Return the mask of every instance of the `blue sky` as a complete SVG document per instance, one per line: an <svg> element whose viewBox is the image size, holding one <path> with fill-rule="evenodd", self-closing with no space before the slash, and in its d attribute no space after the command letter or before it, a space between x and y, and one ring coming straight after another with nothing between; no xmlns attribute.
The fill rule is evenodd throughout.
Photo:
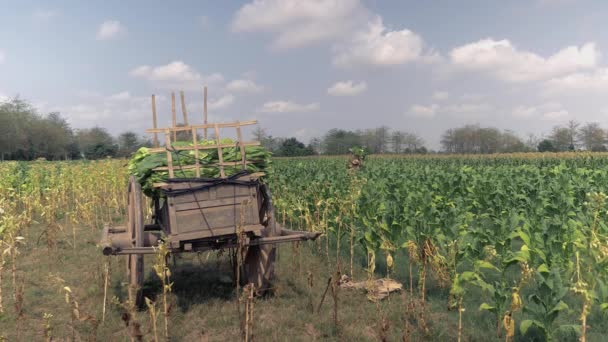
<svg viewBox="0 0 608 342"><path fill-rule="evenodd" d="M141 132L150 125L150 94L157 94L161 125L169 122L171 91L185 90L191 121L201 121L202 86L209 85L210 118L216 121L256 119L274 136L295 136L305 141L334 127L354 129L383 125L420 134L431 147L437 148L440 134L447 128L473 123L514 130L522 136L546 134L552 127L574 119L583 122L596 121L608 128L608 71L603 53L608 49L608 24L602 14L608 12L608 2L599 0L423 1L296 0L234 1L106 1L97 3L78 1L0 1L0 99L19 95L35 104L42 112L59 111L77 128L101 125L116 134L128 129Z"/></svg>

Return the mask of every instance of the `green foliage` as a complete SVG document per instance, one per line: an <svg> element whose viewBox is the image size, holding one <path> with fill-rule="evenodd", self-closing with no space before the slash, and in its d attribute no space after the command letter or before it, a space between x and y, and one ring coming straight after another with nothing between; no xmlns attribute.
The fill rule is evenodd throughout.
<svg viewBox="0 0 608 342"><path fill-rule="evenodd" d="M548 339L584 333L575 317L593 313L591 307L608 310L608 246L605 195L598 192L608 186L608 159L602 155L574 153L541 156L532 154L484 157L416 157L398 158L368 157L366 168L355 176L366 181L358 184L360 193L352 207L356 208L354 213L343 214L354 180L347 170L345 158L328 158L297 160L276 160L270 181L278 213L294 223L304 220L311 230L319 226L337 226L334 216L352 225L355 238L371 256L394 254L399 249L406 249L411 262L419 264L422 280L428 268L442 286L451 286L450 294L455 299L463 299L466 305L469 289L480 288L482 295L480 309L492 313L499 335L513 336L517 326L522 335L537 333ZM572 305L572 296L582 296L588 304L584 307ZM338 234L336 229L327 229L328 234ZM420 281L420 291L424 294L424 281Z"/></svg>
<svg viewBox="0 0 608 342"><path fill-rule="evenodd" d="M152 196L154 192L153 184L165 181L170 177L167 171L153 169L168 165L166 153L150 153L148 148L142 147L134 153L128 164L129 174L134 175L142 186L143 192L148 196ZM195 150L171 150L175 178L196 178L196 169L180 169L180 166L187 166L196 164ZM202 178L215 178L220 177L220 168L215 164L219 163L218 149L209 149L207 150L199 150L198 160L200 165L200 174ZM270 153L260 146L247 146L245 150L246 160L252 163L247 164L247 171L256 172L268 170L270 166ZM241 162L241 154L240 147L222 147L222 155L224 162ZM225 175L229 176L243 170L239 164L234 166L224 166ZM192 146L192 142L177 141L173 143L172 147ZM201 140L199 145L216 145L216 140ZM221 140L222 144L237 144L231 139L225 138Z"/></svg>

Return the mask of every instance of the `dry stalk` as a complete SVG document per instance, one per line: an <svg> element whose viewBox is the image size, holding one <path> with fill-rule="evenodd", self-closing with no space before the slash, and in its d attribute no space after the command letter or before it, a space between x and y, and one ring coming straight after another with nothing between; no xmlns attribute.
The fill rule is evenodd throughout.
<svg viewBox="0 0 608 342"><path fill-rule="evenodd" d="M168 297L172 290L173 283L170 282L170 277L171 273L169 268L167 265L167 258L169 255L169 250L165 242L161 241L156 248L155 259L155 263L153 266L154 271L161 281L163 292L163 307L164 329L164 336L166 341L170 340L169 339L169 329L168 318L169 314Z"/></svg>
<svg viewBox="0 0 608 342"><path fill-rule="evenodd" d="M53 317L53 315L49 313L44 313L43 317L44 321L43 326L43 334L45 341L46 342L51 342L53 339L52 333L53 329L52 327L51 320Z"/></svg>
<svg viewBox="0 0 608 342"><path fill-rule="evenodd" d="M0 254L0 314L4 313L3 302L3 295L2 291L3 279L3 273L5 261L4 258L4 254ZM1 244L1 240L0 242Z"/></svg>
<svg viewBox="0 0 608 342"><path fill-rule="evenodd" d="M239 301L245 301L245 308L244 319L241 324L243 339L246 342L253 341L254 315L254 307L255 289L255 285L250 283L243 288L243 292L241 297Z"/></svg>
<svg viewBox="0 0 608 342"><path fill-rule="evenodd" d="M313 293L313 273L309 271L307 273L307 283L309 298L309 307L311 311L311 313L314 313Z"/></svg>
<svg viewBox="0 0 608 342"><path fill-rule="evenodd" d="M249 202L249 200L244 200L240 208L240 216L239 223L237 226L237 235L236 258L236 283L235 294L237 298L239 298L240 292L241 274L241 270L243 266L245 255L247 251L246 242L246 234L244 230L245 222L245 214L244 210ZM238 299L236 302L237 315L240 317L240 302Z"/></svg>
<svg viewBox="0 0 608 342"><path fill-rule="evenodd" d="M145 297L145 302L147 307L150 314L150 318L155 342L159 342L158 337L157 320L157 316L156 303L150 300L149 298Z"/></svg>
<svg viewBox="0 0 608 342"><path fill-rule="evenodd" d="M323 294L320 302L317 308L317 313L321 311L320 310L325 299L325 298L330 286L331 286L332 280L334 278L330 277L329 277L326 288Z"/></svg>
<svg viewBox="0 0 608 342"><path fill-rule="evenodd" d="M110 260L109 260L103 265L105 266L104 273L104 294L103 298L102 317L102 322L105 322L106 307L107 301L107 292L109 279L110 269Z"/></svg>
<svg viewBox="0 0 608 342"><path fill-rule="evenodd" d="M334 305L333 308L333 318L337 336L340 336L340 331L338 313L338 305L339 285L340 273L336 271L335 280L336 281L332 281L331 284L332 296Z"/></svg>
<svg viewBox="0 0 608 342"><path fill-rule="evenodd" d="M143 341L143 337L144 335L141 331L141 326L140 322L136 318L136 312L135 303L128 299L127 302L123 303L116 297L112 297L111 303L123 309L124 310L121 316L122 320L125 324L127 335L132 342L139 341Z"/></svg>

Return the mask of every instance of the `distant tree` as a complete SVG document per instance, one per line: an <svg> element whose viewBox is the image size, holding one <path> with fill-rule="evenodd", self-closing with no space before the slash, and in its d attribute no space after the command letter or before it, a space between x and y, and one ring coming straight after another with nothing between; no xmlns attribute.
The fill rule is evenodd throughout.
<svg viewBox="0 0 608 342"><path fill-rule="evenodd" d="M310 148L305 146L306 145L299 141L293 137L284 140L276 154L278 156L291 157L300 156L304 156L313 155L314 151Z"/></svg>
<svg viewBox="0 0 608 342"><path fill-rule="evenodd" d="M513 153L514 152L524 152L532 150L527 147L525 143L513 132L508 129L500 134L500 147L498 151L499 152Z"/></svg>
<svg viewBox="0 0 608 342"><path fill-rule="evenodd" d="M537 145L538 152L556 152L557 150L554 145L552 140L548 139L544 139Z"/></svg>
<svg viewBox="0 0 608 342"><path fill-rule="evenodd" d="M314 154L321 154L321 150L322 142L320 138L314 137L316 138L312 138L308 146L313 152L314 150Z"/></svg>
<svg viewBox="0 0 608 342"><path fill-rule="evenodd" d="M575 149L574 144L572 144L573 139L571 135L572 131L570 128L566 127L555 126L552 131L550 138L554 146L557 151L571 151Z"/></svg>
<svg viewBox="0 0 608 342"><path fill-rule="evenodd" d="M581 127L578 133L579 135L578 137L583 146L583 148L589 151L606 151L606 132L600 127L598 123L592 122L593 123L588 123Z"/></svg>
<svg viewBox="0 0 608 342"><path fill-rule="evenodd" d="M400 131L393 131L391 134L390 141L392 146L392 150L393 152L398 154L402 152L404 143L404 133Z"/></svg>
<svg viewBox="0 0 608 342"><path fill-rule="evenodd" d="M127 131L120 134L118 138L118 148L117 157L128 157L137 150L141 147L145 145L146 141L142 139L135 133L131 131Z"/></svg>
<svg viewBox="0 0 608 342"><path fill-rule="evenodd" d="M81 155L88 159L99 159L107 157L115 157L118 151L118 146L115 142L113 137L108 133L106 129L98 127L93 127L95 128L81 130L77 132L77 137L80 148Z"/></svg>
<svg viewBox="0 0 608 342"><path fill-rule="evenodd" d="M28 159L28 138L29 134L28 131L31 123L36 120L36 112L30 104L17 97L0 104L0 159Z"/></svg>
<svg viewBox="0 0 608 342"><path fill-rule="evenodd" d="M578 132L578 128L580 125L580 123L574 120L570 120L567 125L569 141L570 143L568 147L569 150L575 150L577 145L577 139L579 134Z"/></svg>
<svg viewBox="0 0 608 342"><path fill-rule="evenodd" d="M465 126L445 131L441 138L441 143L444 151L450 153L492 153L515 152L521 152L526 150L525 145L521 139L511 131L506 131L502 132L496 128L490 127L481 127L477 125L467 125Z"/></svg>
<svg viewBox="0 0 608 342"><path fill-rule="evenodd" d="M426 148L424 148L424 140L416 134L408 132L404 132L403 135L403 143L406 149L407 149L413 153L418 153L420 152L423 147L426 154Z"/></svg>
<svg viewBox="0 0 608 342"><path fill-rule="evenodd" d="M261 142L266 138L268 137L268 135L265 130L261 127L260 126L256 126L252 133L254 140Z"/></svg>
<svg viewBox="0 0 608 342"><path fill-rule="evenodd" d="M331 129L324 137L322 143L322 148L324 153L330 155L345 154L349 154L349 149L353 146L362 146L360 135L355 132L338 129Z"/></svg>

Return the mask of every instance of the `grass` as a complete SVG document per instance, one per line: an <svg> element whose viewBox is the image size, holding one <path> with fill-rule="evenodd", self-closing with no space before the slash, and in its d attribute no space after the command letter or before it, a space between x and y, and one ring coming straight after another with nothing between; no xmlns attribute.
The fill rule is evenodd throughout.
<svg viewBox="0 0 608 342"><path fill-rule="evenodd" d="M20 320L20 340L25 341L44 340L45 323L44 314L52 314L50 325L51 334L55 339L66 340L72 337L71 320L73 307L66 302L64 286L69 287L78 305L79 317L74 324L77 340L130 341L123 318L125 311L121 306L108 303L105 321L101 321L102 317L105 263L110 261L111 275L108 295L124 301L127 295L124 257L104 257L96 245L99 233L88 229L80 229L76 248L69 244L71 231L60 232L55 250L48 250L45 244L36 242L45 227L38 225L30 228L18 259L18 274L24 286L24 315ZM289 244L281 246L276 266L276 296L256 300L254 306L254 338L258 341L379 341L382 335L389 341L401 341L404 333L409 290L395 294L378 304L368 301L364 293L353 290L339 290L338 295L338 329L333 322L333 300L330 289L319 312L311 312L307 275L309 271L313 277L312 296L314 307L318 306L329 278L335 270L327 265L327 261L323 253L318 253L316 243L305 243L297 251ZM170 335L172 341L238 341L241 336L233 279L227 251L223 255L217 251L204 254L187 253L177 257L174 266L171 260L173 291L170 296ZM448 289L440 288L433 278L429 279L425 318L429 333L423 333L415 318L411 320L411 341L456 341L458 326L457 310L447 311ZM476 310L484 298L482 294L471 290L463 318L464 341L481 341L496 340L494 319L490 314ZM0 335L8 341L17 340L10 276L6 266L3 287L5 313L0 316ZM160 280L153 274L151 257L146 259L145 295L154 299L162 293ZM590 319L589 341L602 341L607 328L600 314L595 312ZM394 277L408 287L406 256L396 255ZM152 340L148 311L140 310L135 317L141 322L145 340ZM365 273L362 267L365 258L358 255L355 275L358 280L364 279ZM577 322L577 315L567 314L559 320ZM534 340L533 336L526 337L516 336L518 341ZM378 272L385 273L385 266L379 265ZM572 297L571 306L577 305L576 299ZM349 259L345 254L343 264ZM159 318L158 327L163 327Z"/></svg>

